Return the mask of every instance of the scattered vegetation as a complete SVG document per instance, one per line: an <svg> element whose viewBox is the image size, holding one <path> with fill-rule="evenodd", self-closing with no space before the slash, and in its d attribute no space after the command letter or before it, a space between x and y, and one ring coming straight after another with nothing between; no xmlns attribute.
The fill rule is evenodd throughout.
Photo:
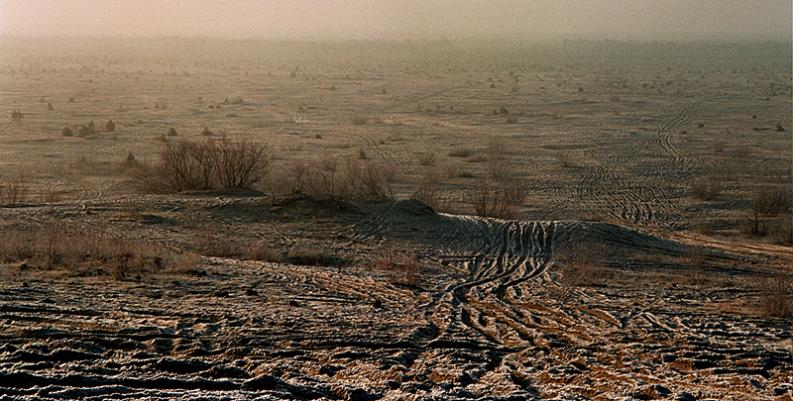
<svg viewBox="0 0 793 401"><path fill-rule="evenodd" d="M349 157L340 161L328 158L315 160L309 163L298 162L291 165L286 174L289 180L284 187L282 182L281 192L307 195L322 199L351 200L360 200L367 201L376 200L393 199L394 195L392 187L396 176L396 168L386 163Z"/></svg>
<svg viewBox="0 0 793 401"><path fill-rule="evenodd" d="M352 124L358 126L362 126L367 124L368 120L366 117L360 116L353 116L351 120Z"/></svg>
<svg viewBox="0 0 793 401"><path fill-rule="evenodd" d="M30 190L30 179L22 174L18 174L18 175L7 178L0 177L0 205L11 206L18 205L26 202L29 200Z"/></svg>
<svg viewBox="0 0 793 401"><path fill-rule="evenodd" d="M481 217L489 217L507 219L514 218L520 206L525 199L527 193L523 187L514 183L502 182L493 182L486 180L482 180L469 192L468 197L470 204L477 215Z"/></svg>
<svg viewBox="0 0 793 401"><path fill-rule="evenodd" d="M422 166L433 166L436 164L437 160L437 156L435 152L431 151L423 153L421 153L418 157L418 163Z"/></svg>
<svg viewBox="0 0 793 401"><path fill-rule="evenodd" d="M564 296L576 287L589 286L599 286L604 284L609 277L608 271L602 266L603 262L601 258L606 252L600 247L589 244L576 243L559 250L559 262L561 266L561 275L559 282Z"/></svg>
<svg viewBox="0 0 793 401"><path fill-rule="evenodd" d="M760 306L762 313L766 316L774 318L783 318L793 316L793 276L780 274L778 274L758 280L757 284L757 288L760 298Z"/></svg>
<svg viewBox="0 0 793 401"><path fill-rule="evenodd" d="M771 189L765 189L758 192L752 197L752 209L755 214L760 214L771 217L776 216L783 212L789 210L792 204L791 191L785 188L775 188Z"/></svg>
<svg viewBox="0 0 793 401"><path fill-rule="evenodd" d="M696 181L692 184L689 191L690 195L697 199L705 201L711 201L717 199L722 190L722 185L721 180L714 176L710 176Z"/></svg>
<svg viewBox="0 0 793 401"><path fill-rule="evenodd" d="M448 156L453 157L461 158L465 158L469 157L475 153L474 149L468 148L456 148L449 152Z"/></svg>
<svg viewBox="0 0 793 401"><path fill-rule="evenodd" d="M193 260L186 255L175 253L162 246L149 242L106 236L90 231L80 230L58 226L50 226L46 228L25 230L6 228L0 231L0 261L8 263L19 263L18 268L23 271L31 269L48 270L65 270L77 275L105 276L110 275L118 279L126 278L132 275L161 271L165 269L178 267Z"/></svg>
<svg viewBox="0 0 793 401"><path fill-rule="evenodd" d="M375 268L387 272L389 282L396 285L415 287L420 285L424 276L426 269L419 261L416 255L402 252L390 251L382 254L373 264Z"/></svg>
<svg viewBox="0 0 793 401"><path fill-rule="evenodd" d="M170 193L188 190L199 190L237 188L251 188L260 183L269 172L272 158L269 149L266 145L245 141L235 141L223 139L203 142L179 142L166 144L160 155L160 161L150 166L142 165L133 172L133 177L140 187L148 192L159 193Z"/></svg>

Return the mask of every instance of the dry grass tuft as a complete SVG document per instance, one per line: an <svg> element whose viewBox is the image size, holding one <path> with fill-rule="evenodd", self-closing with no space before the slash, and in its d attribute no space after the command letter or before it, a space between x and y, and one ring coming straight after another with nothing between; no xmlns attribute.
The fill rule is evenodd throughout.
<svg viewBox="0 0 793 401"><path fill-rule="evenodd" d="M722 190L722 182L716 176L712 176L695 181L691 186L689 191L690 195L697 199L705 201L711 201L717 199Z"/></svg>
<svg viewBox="0 0 793 401"><path fill-rule="evenodd" d="M418 286L421 282L426 269L418 260L417 255L393 251L384 253L379 259L375 260L373 264L376 269L382 270L388 273L388 279L391 284L413 287Z"/></svg>
<svg viewBox="0 0 793 401"><path fill-rule="evenodd" d="M65 270L77 275L105 276L110 275L118 279L122 279L134 274L158 272L172 268L177 268L193 260L186 255L174 252L161 245L143 241L108 236L89 231L72 229L65 227L52 226L41 229L5 229L0 232L0 261L8 263L19 263L20 270Z"/></svg>
<svg viewBox="0 0 793 401"><path fill-rule="evenodd" d="M340 267L348 265L349 261L335 254L319 248L292 248L287 254L285 258L285 262L296 265L309 266Z"/></svg>
<svg viewBox="0 0 793 401"><path fill-rule="evenodd" d="M525 188L514 182L492 182L488 180L481 180L468 194L469 202L477 216L507 219L515 218L518 210L527 195Z"/></svg>
<svg viewBox="0 0 793 401"><path fill-rule="evenodd" d="M284 259L283 255L263 241L257 241L247 242L207 235L198 235L193 240L193 248L196 253L206 256L273 262L282 262Z"/></svg>
<svg viewBox="0 0 793 401"><path fill-rule="evenodd" d="M605 250L600 247L594 246L590 244L575 244L561 251L562 256L560 257L561 275L559 282L560 286L565 294L570 292L574 287L595 286L602 286L609 278L609 273L603 266L603 257Z"/></svg>
<svg viewBox="0 0 793 401"><path fill-rule="evenodd" d="M475 153L475 150L471 148L456 148L449 152L448 156L452 157L463 158L467 158L471 156Z"/></svg>
<svg viewBox="0 0 793 401"><path fill-rule="evenodd" d="M758 280L757 287L760 293L760 309L765 316L776 318L785 318L793 316L793 276L778 274Z"/></svg>
<svg viewBox="0 0 793 401"><path fill-rule="evenodd" d="M17 175L6 179L0 176L0 205L12 206L22 204L28 202L30 197L30 192L31 180L21 173Z"/></svg>

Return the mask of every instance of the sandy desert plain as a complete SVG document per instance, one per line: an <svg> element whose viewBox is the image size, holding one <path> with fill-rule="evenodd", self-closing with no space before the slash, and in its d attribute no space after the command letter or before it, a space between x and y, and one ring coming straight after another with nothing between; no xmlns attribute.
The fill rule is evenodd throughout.
<svg viewBox="0 0 793 401"><path fill-rule="evenodd" d="M0 400L122 399L265 400L793 400L793 238L791 215L791 43L641 43L602 41L514 42L483 41L379 42L228 41L209 39L39 39L4 37L0 47ZM192 189L165 185L166 156L185 156L185 141L255 154L253 186L229 189L211 179Z"/></svg>

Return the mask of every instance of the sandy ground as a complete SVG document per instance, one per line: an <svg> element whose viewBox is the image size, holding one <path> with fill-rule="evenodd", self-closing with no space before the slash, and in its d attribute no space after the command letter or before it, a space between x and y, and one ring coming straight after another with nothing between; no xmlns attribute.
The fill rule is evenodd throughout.
<svg viewBox="0 0 793 401"><path fill-rule="evenodd" d="M321 267L204 256L179 269L113 278L97 266L96 275L25 269L17 262L0 265L0 399L299 399L706 400L776 400L793 398L793 332L789 321L762 316L756 280L771 273L790 273L792 248L743 234L753 193L760 188L785 188L791 178L790 59L723 60L674 58L636 64L604 61L597 56L559 63L451 58L442 62L425 55L403 60L364 60L354 57L264 59L252 64L236 60L116 58L54 59L21 52L0 64L0 110L23 110L24 119L0 121L0 175L11 178L21 171L31 184L28 202L0 208L0 230L65 225L108 235L160 243L176 252L202 253L194 241L201 236L261 243L278 250L323 249L353 262L346 267ZM367 155L366 163L385 163L397 169L396 199L408 199L427 170L441 171L446 208L436 212L415 201L343 203L259 194L226 193L143 195L132 190L120 165L130 151L140 160L155 160L163 135L173 126L181 139L198 140L205 126L217 134L269 143L276 153L275 170L300 160ZM472 217L469 189L489 176L488 142L502 142L512 179L525 185L528 193L513 221ZM402 283L376 262L395 250L415 255L423 268L416 282ZM593 282L571 284L563 270L583 251L603 275ZM62 128L112 119L118 128L87 138L61 136ZM690 196L694 181L713 177L722 183L721 195L707 202ZM458 149L472 149L471 157L450 156ZM420 162L427 152L438 156L431 164Z"/></svg>

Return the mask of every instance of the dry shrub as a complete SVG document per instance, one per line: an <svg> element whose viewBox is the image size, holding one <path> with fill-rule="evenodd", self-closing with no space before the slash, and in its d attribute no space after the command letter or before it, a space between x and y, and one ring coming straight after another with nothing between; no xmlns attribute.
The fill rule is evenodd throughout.
<svg viewBox="0 0 793 401"><path fill-rule="evenodd" d="M511 182L493 182L486 180L481 180L473 189L469 191L468 197L470 204L477 216L507 219L514 218L520 206L525 199L527 195L525 188L517 183Z"/></svg>
<svg viewBox="0 0 793 401"><path fill-rule="evenodd" d="M592 286L599 286L604 284L609 277L608 271L604 269L602 259L606 252L602 247L594 246L591 244L584 244L578 243L574 245L565 247L558 252L562 255L559 259L561 267L561 275L559 283L564 292L569 292L573 287Z"/></svg>
<svg viewBox="0 0 793 401"><path fill-rule="evenodd" d="M0 261L9 263L21 262L20 269L66 270L79 275L111 275L117 278L124 278L129 275L161 271L170 268L178 267L190 260L186 255L173 252L163 246L148 242L107 236L93 232L56 226L39 229L5 229L0 232Z"/></svg>
<svg viewBox="0 0 793 401"><path fill-rule="evenodd" d="M392 251L386 252L378 259L373 262L375 268L387 272L389 281L391 284L415 287L421 283L426 268L419 262L416 255L402 252Z"/></svg>
<svg viewBox="0 0 793 401"><path fill-rule="evenodd" d="M17 175L6 179L0 178L0 205L10 205L8 206L18 205L29 201L31 180L22 174Z"/></svg>
<svg viewBox="0 0 793 401"><path fill-rule="evenodd" d="M776 244L781 245L789 246L793 246L793 216L786 216L779 219L774 226L774 239Z"/></svg>
<svg viewBox="0 0 793 401"><path fill-rule="evenodd" d="M418 163L423 166L433 166L436 164L437 160L437 156L435 152L431 151L429 152L423 153L418 156Z"/></svg>
<svg viewBox="0 0 793 401"><path fill-rule="evenodd" d="M349 157L344 164L342 172L344 181L341 193L345 195L344 198L354 200L376 200L393 199L394 196L392 187L395 177L396 171L391 165L376 162L364 163Z"/></svg>
<svg viewBox="0 0 793 401"><path fill-rule="evenodd" d="M351 120L352 124L358 126L362 126L367 124L368 120L366 117L360 116L353 116Z"/></svg>
<svg viewBox="0 0 793 401"><path fill-rule="evenodd" d="M292 180L289 192L296 194L304 194L318 198L352 200L377 200L392 199L394 195L392 186L396 178L396 169L392 165L376 161L362 160L350 157L343 160L339 163L336 159L317 159L310 163L297 162L290 167L288 175Z"/></svg>
<svg viewBox="0 0 793 401"><path fill-rule="evenodd" d="M253 241L249 242L241 241L229 238L220 238L216 236L208 235L198 235L193 240L193 248L196 253L206 256L273 262L279 262L283 261L283 257L281 253L262 241Z"/></svg>
<svg viewBox="0 0 793 401"><path fill-rule="evenodd" d="M722 188L721 180L714 176L711 176L697 181L692 184L689 191L690 195L697 199L705 201L711 201L716 199L721 192Z"/></svg>
<svg viewBox="0 0 793 401"><path fill-rule="evenodd" d="M188 190L199 190L233 188L250 188L262 181L269 171L272 159L268 146L243 140L237 141L222 139L197 143L187 142L167 143L160 155L160 161L152 166L141 166L133 171L133 177L142 189L156 193L170 193Z"/></svg>
<svg viewBox="0 0 793 401"><path fill-rule="evenodd" d="M341 267L350 264L347 260L331 252L317 248L312 248L292 248L287 254L285 260L288 263L296 265L307 266Z"/></svg>
<svg viewBox="0 0 793 401"><path fill-rule="evenodd" d="M769 317L780 317L784 318L793 316L793 276L778 274L772 276L760 279L757 283L757 288L760 294L760 307L763 314Z"/></svg>
<svg viewBox="0 0 793 401"><path fill-rule="evenodd" d="M752 209L754 213L769 216L776 216L783 212L788 211L793 203L793 199L791 197L791 190L788 188L773 188L771 189L764 189L755 194L752 199Z"/></svg>
<svg viewBox="0 0 793 401"><path fill-rule="evenodd" d="M418 184L418 187L411 198L419 201L431 207L438 212L451 211L451 203L442 190L442 181L437 171L428 169L421 178Z"/></svg>
<svg viewBox="0 0 793 401"><path fill-rule="evenodd" d="M564 168L571 168L576 167L575 159L576 159L575 155L570 150L564 150L566 151L561 151L555 154L556 159L559 161L560 165Z"/></svg>
<svg viewBox="0 0 793 401"><path fill-rule="evenodd" d="M474 154L475 152L473 149L469 148L456 148L449 152L448 156L452 157L463 158L467 158Z"/></svg>

